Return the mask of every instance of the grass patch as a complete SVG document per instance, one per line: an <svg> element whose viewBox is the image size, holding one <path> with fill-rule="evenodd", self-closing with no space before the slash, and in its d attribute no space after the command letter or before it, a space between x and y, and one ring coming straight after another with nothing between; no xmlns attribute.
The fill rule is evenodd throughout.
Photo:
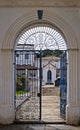
<svg viewBox="0 0 80 130"><path fill-rule="evenodd" d="M16 96L19 96L27 93L28 92L24 91L20 90L22 91L17 91L16 94Z"/></svg>

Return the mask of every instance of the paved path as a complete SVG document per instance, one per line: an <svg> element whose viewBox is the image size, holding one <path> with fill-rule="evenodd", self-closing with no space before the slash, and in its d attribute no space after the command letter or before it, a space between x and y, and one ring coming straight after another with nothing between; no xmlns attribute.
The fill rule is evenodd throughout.
<svg viewBox="0 0 80 130"><path fill-rule="evenodd" d="M64 122L64 121L60 116L60 97L58 96L42 96L42 121L49 122ZM23 103L17 112L16 111L16 116L17 120L21 121L34 120L39 120L39 98L35 97L30 97L24 104Z"/></svg>
<svg viewBox="0 0 80 130"><path fill-rule="evenodd" d="M30 125L32 124L28 125L27 124L21 125L22 124L16 125L14 124L12 125L0 126L0 130L80 130L80 127L79 126L77 127L66 125L55 125L57 124L53 125L44 125L46 124L40 125L36 124Z"/></svg>
<svg viewBox="0 0 80 130"><path fill-rule="evenodd" d="M60 114L60 99L59 95L57 96L42 96L42 121L51 122L65 122L63 121L65 120L61 119ZM35 96L37 97L33 96L35 97L31 97L27 100L25 101L27 102L23 103L16 113L16 119L20 121L23 121L32 120L30 119L35 120L39 120L39 97Z"/></svg>
<svg viewBox="0 0 80 130"><path fill-rule="evenodd" d="M58 96L42 96L42 119L43 121L52 122L64 122L64 121L60 116L60 97Z"/></svg>

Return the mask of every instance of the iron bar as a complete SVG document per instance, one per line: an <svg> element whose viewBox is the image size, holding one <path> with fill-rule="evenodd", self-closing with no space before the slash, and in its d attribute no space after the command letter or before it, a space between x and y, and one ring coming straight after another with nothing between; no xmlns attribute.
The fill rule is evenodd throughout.
<svg viewBox="0 0 80 130"><path fill-rule="evenodd" d="M41 119L42 111L41 107L42 103L42 50L40 50L40 121Z"/></svg>

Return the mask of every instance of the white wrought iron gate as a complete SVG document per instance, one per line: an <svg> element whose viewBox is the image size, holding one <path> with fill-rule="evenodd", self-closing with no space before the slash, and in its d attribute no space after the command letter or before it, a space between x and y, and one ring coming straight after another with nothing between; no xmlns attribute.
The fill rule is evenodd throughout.
<svg viewBox="0 0 80 130"><path fill-rule="evenodd" d="M15 98L16 102L16 120L40 120L41 118L41 94L42 80L41 82L42 74L41 57L41 51L29 50L16 50L15 53L15 78L16 76L15 80L16 88L15 94L16 100Z"/></svg>

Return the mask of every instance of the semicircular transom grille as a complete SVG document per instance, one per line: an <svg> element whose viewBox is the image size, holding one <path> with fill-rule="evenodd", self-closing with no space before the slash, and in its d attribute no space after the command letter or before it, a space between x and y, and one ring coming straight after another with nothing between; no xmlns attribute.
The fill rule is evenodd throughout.
<svg viewBox="0 0 80 130"><path fill-rule="evenodd" d="M21 44L21 45L25 44L23 45L34 45L34 49L37 50L41 50L39 49L46 50L44 49L57 50L66 50L67 48L66 43L64 39L60 33L54 29L49 27L43 26L41 27L35 27L28 30L23 33L19 38L17 42L17 45Z"/></svg>

